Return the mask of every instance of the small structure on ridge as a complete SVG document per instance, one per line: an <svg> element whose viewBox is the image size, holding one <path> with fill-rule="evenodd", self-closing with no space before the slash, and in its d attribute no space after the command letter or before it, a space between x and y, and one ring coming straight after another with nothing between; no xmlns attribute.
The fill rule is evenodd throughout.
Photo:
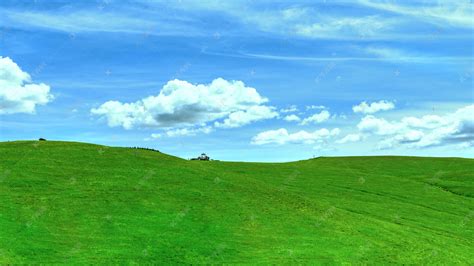
<svg viewBox="0 0 474 266"><path fill-rule="evenodd" d="M211 160L209 159L211 158L204 153L202 153L199 157L190 159L192 160L196 160L207 161Z"/></svg>

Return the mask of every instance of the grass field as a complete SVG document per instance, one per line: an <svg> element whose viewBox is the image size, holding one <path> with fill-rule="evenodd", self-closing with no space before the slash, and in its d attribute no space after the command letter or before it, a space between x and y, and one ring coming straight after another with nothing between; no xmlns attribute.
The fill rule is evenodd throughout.
<svg viewBox="0 0 474 266"><path fill-rule="evenodd" d="M181 263L342 264L474 264L474 160L454 158L380 157L349 157L323 158L287 163L253 163L188 161L157 152L70 142L17 141L0 143L0 264L38 263L141 264L161 262L169 264Z"/></svg>

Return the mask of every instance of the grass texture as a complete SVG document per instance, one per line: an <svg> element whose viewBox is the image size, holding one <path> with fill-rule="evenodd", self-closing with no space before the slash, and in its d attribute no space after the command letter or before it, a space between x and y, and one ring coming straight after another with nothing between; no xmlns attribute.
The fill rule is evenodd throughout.
<svg viewBox="0 0 474 266"><path fill-rule="evenodd" d="M148 264L160 262L164 264L376 264L424 264L469 265L474 264L474 160L458 158L385 157L325 157L289 163L258 163L189 161L157 152L137 149L109 147L83 143L43 141L0 142L0 264Z"/></svg>

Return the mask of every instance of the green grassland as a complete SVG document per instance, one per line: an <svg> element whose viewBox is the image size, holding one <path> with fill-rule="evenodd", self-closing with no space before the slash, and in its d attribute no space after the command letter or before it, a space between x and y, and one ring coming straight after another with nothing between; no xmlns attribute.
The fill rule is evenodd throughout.
<svg viewBox="0 0 474 266"><path fill-rule="evenodd" d="M152 151L69 142L16 141L0 143L0 264L40 263L79 264L147 264L161 262L167 264L233 263L284 264L456 264L474 264L474 160L457 158L379 157L349 157L323 158L287 163L254 163L189 161Z"/></svg>

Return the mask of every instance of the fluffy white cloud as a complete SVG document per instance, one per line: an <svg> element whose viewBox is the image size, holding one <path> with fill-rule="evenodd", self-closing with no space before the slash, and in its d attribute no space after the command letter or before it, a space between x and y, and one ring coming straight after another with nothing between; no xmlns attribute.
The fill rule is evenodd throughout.
<svg viewBox="0 0 474 266"><path fill-rule="evenodd" d="M303 120L300 124L302 125L306 125L312 123L321 123L329 119L330 117L330 113L326 110L324 110L319 113L313 115L304 119Z"/></svg>
<svg viewBox="0 0 474 266"><path fill-rule="evenodd" d="M397 134L394 138L397 142L402 143L411 143L420 141L423 138L424 134L422 131L416 130L407 130L406 132L399 134Z"/></svg>
<svg viewBox="0 0 474 266"><path fill-rule="evenodd" d="M270 143L278 144L282 145L287 143L306 144L313 144L319 142L324 141L339 134L340 130L337 128L330 130L323 128L312 132L308 132L303 130L293 133L289 133L286 129L282 128L275 130L271 130L262 132L253 137L251 143L257 145L272 144Z"/></svg>
<svg viewBox="0 0 474 266"><path fill-rule="evenodd" d="M368 103L364 101L357 105L352 108L355 113L359 113L370 114L375 113L381 111L390 110L395 108L395 104L393 102L381 100L382 101L377 102L373 102L369 104Z"/></svg>
<svg viewBox="0 0 474 266"><path fill-rule="evenodd" d="M322 105L308 105L310 106L306 106L306 110L322 109L326 109L326 107Z"/></svg>
<svg viewBox="0 0 474 266"><path fill-rule="evenodd" d="M383 149L392 148L401 145L406 145L413 148L420 148L443 145L456 144L460 144L464 146L469 146L474 140L474 105L470 105L459 109L453 113L447 114L443 116L433 115L428 115L420 117L405 117L398 121L389 121L369 115L363 118L357 127L364 134L385 136L385 139L379 143L379 148Z"/></svg>
<svg viewBox="0 0 474 266"><path fill-rule="evenodd" d="M296 116L298 115L292 114L290 115L288 115L283 118L285 121L292 122L296 122L301 120L300 117Z"/></svg>
<svg viewBox="0 0 474 266"><path fill-rule="evenodd" d="M379 135L388 135L392 134L400 129L401 125L395 123L391 123L382 118L378 118L372 115L368 115L368 116L363 117L357 126L359 130L363 133L371 133Z"/></svg>
<svg viewBox="0 0 474 266"><path fill-rule="evenodd" d="M276 117L277 113L270 107L264 105L268 100L260 95L255 88L246 86L242 81L228 81L218 77L209 84L192 84L186 81L175 79L165 84L157 96L150 96L136 102L124 103L117 101L109 101L96 108L91 109L91 113L106 118L109 126L114 127L120 126L126 129L138 128L156 128L191 127L197 125L202 125L208 122L217 122L215 126L224 127L238 127L255 121ZM222 123L216 120L225 119Z"/></svg>
<svg viewBox="0 0 474 266"><path fill-rule="evenodd" d="M206 127L194 128L183 128L171 130L166 131L166 135L169 137L186 136L192 136L196 135L200 133L208 134L213 131L212 127L208 126L204 126Z"/></svg>
<svg viewBox="0 0 474 266"><path fill-rule="evenodd" d="M31 78L29 74L21 70L17 64L8 57L0 57L0 114L26 113L31 114L35 113L36 107L38 105L44 105L53 100L54 97L50 94L50 87L43 83L37 84L31 83Z"/></svg>
<svg viewBox="0 0 474 266"><path fill-rule="evenodd" d="M341 144L347 143L350 142L357 142L361 140L361 135L357 134L349 134L347 135L341 139L337 140L336 143Z"/></svg>
<svg viewBox="0 0 474 266"><path fill-rule="evenodd" d="M231 113L223 122L215 122L215 127L227 128L231 128L240 127L256 121L273 118L278 116L278 113L274 111L274 107L262 106L253 106L245 110L243 110Z"/></svg>
<svg viewBox="0 0 474 266"><path fill-rule="evenodd" d="M401 122L406 125L415 128L420 128L433 129L441 126L449 122L443 117L436 115L426 115L420 118L414 117L404 117Z"/></svg>

